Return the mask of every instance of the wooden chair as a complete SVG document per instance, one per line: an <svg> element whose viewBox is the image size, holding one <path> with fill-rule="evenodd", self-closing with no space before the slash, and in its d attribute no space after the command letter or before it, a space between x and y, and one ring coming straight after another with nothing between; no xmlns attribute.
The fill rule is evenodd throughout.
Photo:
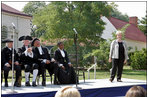
<svg viewBox="0 0 148 98"><path fill-rule="evenodd" d="M85 68L83 67L78 67L77 70L77 77L79 82L79 77L81 77L82 76L85 84ZM74 67L74 68L76 72L76 67ZM82 71L81 75L80 72L80 71Z"/></svg>

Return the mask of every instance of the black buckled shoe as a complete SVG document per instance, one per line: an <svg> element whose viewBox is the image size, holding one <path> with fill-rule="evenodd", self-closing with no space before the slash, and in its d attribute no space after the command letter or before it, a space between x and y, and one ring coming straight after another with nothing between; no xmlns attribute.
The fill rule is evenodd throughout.
<svg viewBox="0 0 148 98"><path fill-rule="evenodd" d="M36 84L36 82L32 82L32 86L34 87L38 86Z"/></svg>
<svg viewBox="0 0 148 98"><path fill-rule="evenodd" d="M42 86L46 86L46 82L44 80L42 83Z"/></svg>
<svg viewBox="0 0 148 98"><path fill-rule="evenodd" d="M17 87L21 87L21 86L18 82L16 86Z"/></svg>
<svg viewBox="0 0 148 98"><path fill-rule="evenodd" d="M34 87L38 86L36 84L36 82L32 82L32 86Z"/></svg>
<svg viewBox="0 0 148 98"><path fill-rule="evenodd" d="M8 82L5 82L5 87L8 87Z"/></svg>
<svg viewBox="0 0 148 98"><path fill-rule="evenodd" d="M14 86L18 87L21 87L21 85L17 82L16 83L15 81Z"/></svg>
<svg viewBox="0 0 148 98"><path fill-rule="evenodd" d="M29 81L25 83L25 86L31 86Z"/></svg>
<svg viewBox="0 0 148 98"><path fill-rule="evenodd" d="M59 85L60 83L58 81L54 81L54 85Z"/></svg>

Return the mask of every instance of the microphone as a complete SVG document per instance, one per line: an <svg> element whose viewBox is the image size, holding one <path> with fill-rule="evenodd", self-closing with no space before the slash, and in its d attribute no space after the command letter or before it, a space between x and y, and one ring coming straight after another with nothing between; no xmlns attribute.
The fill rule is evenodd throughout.
<svg viewBox="0 0 148 98"><path fill-rule="evenodd" d="M15 29L15 24L12 22L13 29Z"/></svg>
<svg viewBox="0 0 148 98"><path fill-rule="evenodd" d="M75 34L79 34L78 33L74 27L73 29L75 33Z"/></svg>

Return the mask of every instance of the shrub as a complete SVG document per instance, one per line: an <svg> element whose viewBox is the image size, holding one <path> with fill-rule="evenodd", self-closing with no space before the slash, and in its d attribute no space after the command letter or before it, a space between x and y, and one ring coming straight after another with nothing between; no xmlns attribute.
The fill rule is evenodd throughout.
<svg viewBox="0 0 148 98"><path fill-rule="evenodd" d="M141 69L145 69L146 71L147 67L147 51L144 47L141 51L136 51L130 56L131 64L130 64L132 68L132 69L136 69L140 70Z"/></svg>
<svg viewBox="0 0 148 98"><path fill-rule="evenodd" d="M87 59L94 56L97 58L97 63L99 68L100 67L102 69L110 69L111 68L111 64L108 62L109 54L110 46L109 42L105 41L104 42L100 42L98 49L94 49L93 51L89 53L84 56L84 59Z"/></svg>

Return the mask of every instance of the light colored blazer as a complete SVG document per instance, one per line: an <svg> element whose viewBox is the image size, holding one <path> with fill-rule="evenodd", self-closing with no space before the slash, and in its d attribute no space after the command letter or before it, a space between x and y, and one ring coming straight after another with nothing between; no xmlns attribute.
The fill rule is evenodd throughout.
<svg viewBox="0 0 148 98"><path fill-rule="evenodd" d="M110 52L109 57L111 58L118 59L119 57L118 53L119 55L119 50L118 52L119 48L118 42L119 41L115 40L113 41L112 42L110 46ZM127 50L127 46L125 42L126 41L122 41L123 43L125 56L125 60L129 59Z"/></svg>

